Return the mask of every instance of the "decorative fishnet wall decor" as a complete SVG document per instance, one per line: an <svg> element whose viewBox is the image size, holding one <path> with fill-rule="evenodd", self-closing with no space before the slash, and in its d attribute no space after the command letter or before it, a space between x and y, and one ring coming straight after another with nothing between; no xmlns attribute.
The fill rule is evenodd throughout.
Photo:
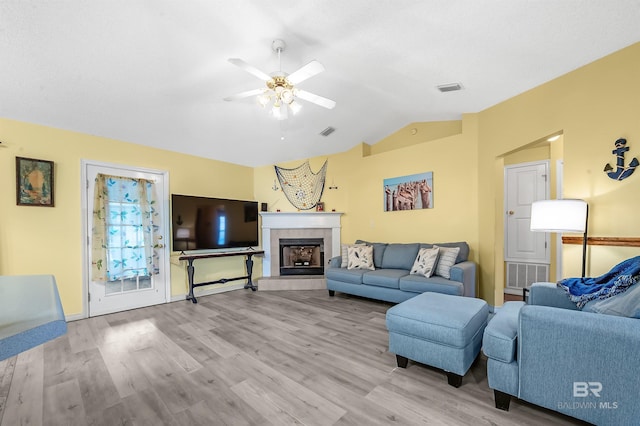
<svg viewBox="0 0 640 426"><path fill-rule="evenodd" d="M283 191L290 203L295 207L301 210L306 210L314 208L321 198L325 184L327 160L317 173L313 173L311 169L308 161L307 161L296 168L288 169L275 166L275 171Z"/></svg>

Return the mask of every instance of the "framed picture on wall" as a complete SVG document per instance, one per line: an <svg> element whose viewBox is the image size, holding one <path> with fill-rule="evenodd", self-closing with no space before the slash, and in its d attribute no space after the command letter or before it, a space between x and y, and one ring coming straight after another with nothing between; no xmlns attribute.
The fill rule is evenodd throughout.
<svg viewBox="0 0 640 426"><path fill-rule="evenodd" d="M316 211L320 212L324 211L324 202L318 202L316 205Z"/></svg>
<svg viewBox="0 0 640 426"><path fill-rule="evenodd" d="M16 193L17 205L26 206L33 206L54 207L54 165L53 161L42 160L20 157L16 157Z"/></svg>
<svg viewBox="0 0 640 426"><path fill-rule="evenodd" d="M414 210L419 209L428 209L433 208L433 172L427 172L423 173L393 178L383 179L383 189L384 211Z"/></svg>

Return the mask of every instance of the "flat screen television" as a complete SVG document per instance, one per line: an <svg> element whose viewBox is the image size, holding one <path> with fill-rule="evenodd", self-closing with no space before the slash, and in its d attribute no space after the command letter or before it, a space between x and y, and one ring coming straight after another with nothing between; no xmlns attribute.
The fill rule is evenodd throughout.
<svg viewBox="0 0 640 426"><path fill-rule="evenodd" d="M171 198L172 226L172 251L212 250L223 249L238 249L252 247L259 245L258 230L258 203L254 201L237 200L185 195L172 194Z"/></svg>

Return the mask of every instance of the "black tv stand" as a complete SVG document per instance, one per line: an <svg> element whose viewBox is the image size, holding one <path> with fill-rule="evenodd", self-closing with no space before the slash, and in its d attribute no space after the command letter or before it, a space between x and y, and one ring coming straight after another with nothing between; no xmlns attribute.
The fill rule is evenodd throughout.
<svg viewBox="0 0 640 426"><path fill-rule="evenodd" d="M247 279L247 282L243 288L256 291L257 287L252 283L253 256L264 254L264 250L257 250L250 248L245 250L199 254L183 255L179 257L179 260L186 260L188 263L187 270L189 285L189 293L186 300L191 300L193 304L198 302L194 294L194 287L216 284L223 284L230 281ZM213 281L201 283L194 283L194 276L195 268L193 265L194 260L221 257L228 257L231 256L246 256L245 263L247 275L231 278L224 278Z"/></svg>

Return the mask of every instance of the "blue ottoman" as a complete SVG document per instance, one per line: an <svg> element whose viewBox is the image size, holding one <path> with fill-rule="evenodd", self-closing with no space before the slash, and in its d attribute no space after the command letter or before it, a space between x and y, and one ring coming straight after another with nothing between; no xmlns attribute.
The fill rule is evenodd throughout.
<svg viewBox="0 0 640 426"><path fill-rule="evenodd" d="M405 368L409 359L444 370L447 374L449 384L455 387L459 387L465 374L479 353L481 348L483 333L488 321L489 307L484 300L466 297L426 292L390 308L386 314L386 325L389 332L389 351L396 354L398 367Z"/></svg>

